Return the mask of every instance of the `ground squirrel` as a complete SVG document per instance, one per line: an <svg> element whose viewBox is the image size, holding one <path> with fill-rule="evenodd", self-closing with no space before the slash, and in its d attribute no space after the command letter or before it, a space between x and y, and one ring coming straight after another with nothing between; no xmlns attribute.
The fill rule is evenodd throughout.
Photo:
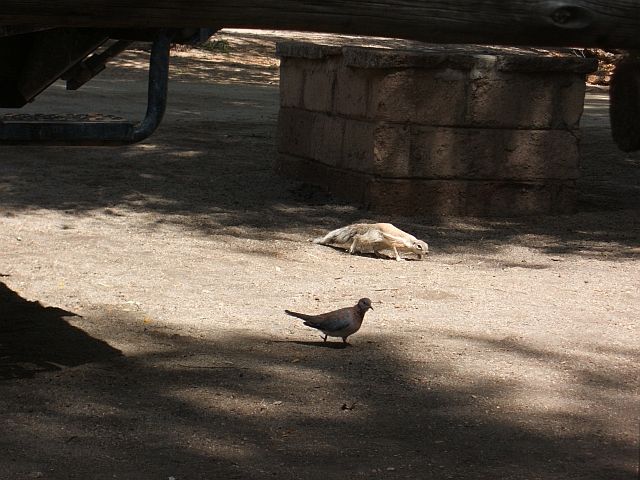
<svg viewBox="0 0 640 480"><path fill-rule="evenodd" d="M421 259L423 255L428 254L428 245L424 242L388 223L377 223L375 224L353 224L332 231L323 237L314 239L314 243L326 245L334 244L346 247L349 246L349 252L352 254L358 251L362 251L362 247L371 247L376 254L385 249L393 249L396 261L402 260L397 250L407 250L420 256Z"/></svg>

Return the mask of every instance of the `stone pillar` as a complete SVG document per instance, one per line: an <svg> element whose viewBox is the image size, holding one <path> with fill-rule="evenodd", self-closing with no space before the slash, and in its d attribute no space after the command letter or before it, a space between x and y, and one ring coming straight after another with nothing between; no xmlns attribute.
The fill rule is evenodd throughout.
<svg viewBox="0 0 640 480"><path fill-rule="evenodd" d="M564 214L575 212L577 200L579 121L583 108L586 73L596 68L595 60L576 57L549 57L533 55L501 55L460 52L403 51L358 47L341 47L289 42L276 45L281 61L281 100L277 136L280 173L289 177L328 187L336 197L362 204L376 213L407 216L429 214L489 216L493 215Z"/></svg>

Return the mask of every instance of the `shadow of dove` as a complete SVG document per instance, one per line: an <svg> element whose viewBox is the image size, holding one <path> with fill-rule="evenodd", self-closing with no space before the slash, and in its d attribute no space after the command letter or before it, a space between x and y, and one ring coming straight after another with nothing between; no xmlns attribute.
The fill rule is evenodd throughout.
<svg viewBox="0 0 640 480"><path fill-rule="evenodd" d="M361 298L354 307L348 307L325 313L316 315L309 315L285 310L286 315L287 314L304 320L304 325L320 330L324 335L324 341L326 342L327 336L338 337L342 337L344 344L348 346L347 337L357 332L361 327L365 314L369 309L373 309L371 305L371 300L367 298Z"/></svg>

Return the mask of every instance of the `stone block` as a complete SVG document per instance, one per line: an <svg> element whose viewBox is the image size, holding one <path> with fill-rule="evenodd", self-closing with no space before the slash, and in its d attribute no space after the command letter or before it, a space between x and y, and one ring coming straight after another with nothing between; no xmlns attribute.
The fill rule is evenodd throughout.
<svg viewBox="0 0 640 480"><path fill-rule="evenodd" d="M345 124L350 121L341 118L318 114L314 119L311 131L309 158L333 166L341 165L343 161L343 144L345 133Z"/></svg>
<svg viewBox="0 0 640 480"><path fill-rule="evenodd" d="M289 41L291 42L278 42L276 45L276 55L282 58L309 59L312 60L324 60L328 58L337 56L341 57L342 53L343 47L339 46L315 44L316 43Z"/></svg>
<svg viewBox="0 0 640 480"><path fill-rule="evenodd" d="M407 125L402 125L384 123L375 125L373 139L373 173L382 177L399 178L397 177L406 178L411 175L411 128Z"/></svg>
<svg viewBox="0 0 640 480"><path fill-rule="evenodd" d="M304 78L303 101L303 105L306 110L323 113L330 113L333 105L333 92L336 76L336 72L328 68L317 68L307 70Z"/></svg>
<svg viewBox="0 0 640 480"><path fill-rule="evenodd" d="M560 97L557 102L558 108L561 112L556 116L562 120L551 127L553 128L563 128L578 129L580 119L584 111L584 104L586 85L583 78L573 78L571 82L567 82L560 90Z"/></svg>
<svg viewBox="0 0 640 480"><path fill-rule="evenodd" d="M410 160L410 130L408 126L389 124L377 124L347 119L345 127L343 162L339 166L343 168L359 172L392 177L406 177Z"/></svg>
<svg viewBox="0 0 640 480"><path fill-rule="evenodd" d="M575 213L577 202L577 191L573 181L560 182L470 182L465 192L464 215L475 216L513 216L547 214L568 214Z"/></svg>
<svg viewBox="0 0 640 480"><path fill-rule="evenodd" d="M337 70L334 94L333 114L351 118L357 118L362 119L367 117L367 112L371 78L371 72L364 69L359 69L343 67Z"/></svg>
<svg viewBox="0 0 640 480"><path fill-rule="evenodd" d="M450 181L435 180L375 179L370 182L366 195L366 203L369 209L378 214L412 216L433 214L461 216L514 216L548 214L575 214L577 202L577 191L573 181L548 183L532 182L482 182L454 180Z"/></svg>
<svg viewBox="0 0 640 480"><path fill-rule="evenodd" d="M278 120L276 138L276 144L279 152L306 158L310 157L310 150L311 134L316 114L302 110L290 108L280 108L278 115Z"/></svg>
<svg viewBox="0 0 640 480"><path fill-rule="evenodd" d="M496 70L501 72L538 73L550 74L554 73L571 74L580 76L597 70L598 66L598 61L594 58L586 58L575 56L565 56L561 57L548 55L523 54L497 54L492 56L496 58L495 65Z"/></svg>
<svg viewBox="0 0 640 480"><path fill-rule="evenodd" d="M495 178L503 180L519 180L523 181L536 180L571 180L579 178L579 131L557 130L500 130L502 138L500 144L501 150L497 152L497 162Z"/></svg>
<svg viewBox="0 0 640 480"><path fill-rule="evenodd" d="M312 160L280 154L277 165L279 173L285 177L327 187L335 197L345 201L363 204L374 213L386 215L415 216L435 214L461 216L504 216L573 214L576 210L578 194L574 181L533 182L391 179L329 166Z"/></svg>
<svg viewBox="0 0 640 480"><path fill-rule="evenodd" d="M451 51L451 46L448 47L448 51L427 51L360 47L342 46L343 66L374 70L403 69L443 69L470 70L475 65L477 57L475 53L457 51Z"/></svg>
<svg viewBox="0 0 640 480"><path fill-rule="evenodd" d="M579 122L583 107L585 73L595 68L595 61L583 59L500 54L496 47L477 52L445 50L414 52L291 43L277 49L283 57L281 78L281 108L278 127L279 171L288 177L328 187L337 198L363 204L374 212L389 215L507 215L567 214L575 212L577 201Z"/></svg>
<svg viewBox="0 0 640 480"><path fill-rule="evenodd" d="M366 203L368 208L378 214L390 215L409 216L433 214L444 215L464 215L464 197L460 194L466 182L453 182L428 180L420 181L409 179L396 179L378 178L371 182L367 191Z"/></svg>
<svg viewBox="0 0 640 480"><path fill-rule="evenodd" d="M489 128L568 129L577 127L584 100L584 81L569 75L533 73L529 74L513 73L475 75L470 81L467 114L464 124Z"/></svg>
<svg viewBox="0 0 640 480"><path fill-rule="evenodd" d="M459 125L464 122L467 105L467 91L468 79L466 74L462 71L450 69L426 70L412 70L392 71L384 75L378 76L372 79L370 102L368 110L368 118L377 121L404 123L408 122L417 124L430 125Z"/></svg>
<svg viewBox="0 0 640 480"><path fill-rule="evenodd" d="M407 177L434 179L449 179L484 180L488 179L511 180L576 179L579 174L578 132L562 130L524 130L427 127L412 127L411 142L411 157Z"/></svg>
<svg viewBox="0 0 640 480"><path fill-rule="evenodd" d="M374 173L374 146L375 124L353 120L347 120L345 126L345 131L343 147L343 159L340 165L341 168L363 173Z"/></svg>
<svg viewBox="0 0 640 480"><path fill-rule="evenodd" d="M299 59L293 58L282 58L280 68L280 108L303 108L303 97L305 70Z"/></svg>

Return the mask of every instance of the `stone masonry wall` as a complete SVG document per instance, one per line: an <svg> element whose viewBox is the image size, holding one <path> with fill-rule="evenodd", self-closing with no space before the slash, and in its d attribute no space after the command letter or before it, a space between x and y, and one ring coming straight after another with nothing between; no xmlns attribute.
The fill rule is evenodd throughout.
<svg viewBox="0 0 640 480"><path fill-rule="evenodd" d="M579 120L584 106L585 74L598 65L584 58L403 51L356 47L336 47L292 42L278 44L277 51L281 58L281 106L278 122L279 171L285 176L328 187L338 198L360 203L377 213L408 216L428 214L473 215L565 214L575 211L577 199Z"/></svg>

